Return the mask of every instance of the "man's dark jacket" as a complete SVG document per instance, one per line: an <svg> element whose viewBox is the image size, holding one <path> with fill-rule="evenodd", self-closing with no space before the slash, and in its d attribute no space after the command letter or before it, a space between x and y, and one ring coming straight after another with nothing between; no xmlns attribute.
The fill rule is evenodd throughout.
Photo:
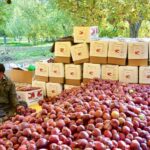
<svg viewBox="0 0 150 150"><path fill-rule="evenodd" d="M16 109L16 107L19 103L17 99L17 96L15 86L13 82L5 76L4 76L2 80L0 80L0 117L4 115L5 114L7 114L7 116L11 116L15 113Z"/></svg>

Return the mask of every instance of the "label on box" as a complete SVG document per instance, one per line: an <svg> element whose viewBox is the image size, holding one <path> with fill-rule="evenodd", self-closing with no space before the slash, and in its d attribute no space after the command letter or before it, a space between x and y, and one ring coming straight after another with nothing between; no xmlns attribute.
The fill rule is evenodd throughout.
<svg viewBox="0 0 150 150"><path fill-rule="evenodd" d="M38 103L38 101L43 99L43 93L42 89L36 89L38 90L24 91L17 91L17 97L18 101L26 101L28 105L35 104L33 103Z"/></svg>
<svg viewBox="0 0 150 150"><path fill-rule="evenodd" d="M48 64L49 63L36 62L36 66L35 75L40 76L48 77L49 71L48 67L49 69Z"/></svg>
<svg viewBox="0 0 150 150"><path fill-rule="evenodd" d="M100 64L94 64L88 63L84 63L83 68L83 78L91 79L96 78L100 78L100 73L101 75L100 68Z"/></svg>
<svg viewBox="0 0 150 150"><path fill-rule="evenodd" d="M69 42L55 42L55 57L58 57L56 56L61 57L70 57L70 55L71 43Z"/></svg>
<svg viewBox="0 0 150 150"><path fill-rule="evenodd" d="M118 76L119 66L117 65L102 65L102 79L109 80L118 80Z"/></svg>
<svg viewBox="0 0 150 150"><path fill-rule="evenodd" d="M57 95L61 93L62 91L62 85L58 83L48 83L46 84L47 92L47 96L52 97Z"/></svg>
<svg viewBox="0 0 150 150"><path fill-rule="evenodd" d="M46 93L46 83L41 81L34 81L36 80L32 81L32 87L38 87L42 89L43 90L43 94L45 97Z"/></svg>
<svg viewBox="0 0 150 150"><path fill-rule="evenodd" d="M94 41L90 43L90 56L99 57L107 57L108 47L108 42L106 41Z"/></svg>
<svg viewBox="0 0 150 150"><path fill-rule="evenodd" d="M65 78L68 79L79 79L80 81L81 77L81 66L79 65L70 64L66 64L65 67Z"/></svg>
<svg viewBox="0 0 150 150"><path fill-rule="evenodd" d="M97 34L99 33L98 26L92 26L94 27L90 27L90 37L89 41L92 40L93 40L97 39L99 35Z"/></svg>
<svg viewBox="0 0 150 150"><path fill-rule="evenodd" d="M138 67L126 66L120 66L119 69L119 80L120 82L133 83L138 83Z"/></svg>
<svg viewBox="0 0 150 150"><path fill-rule="evenodd" d="M64 64L62 63L50 63L49 66L49 77L60 77L64 78Z"/></svg>
<svg viewBox="0 0 150 150"><path fill-rule="evenodd" d="M77 44L79 45L72 46L71 49L71 54L74 62L75 61L76 61L84 59L88 59L89 58L88 45L86 44Z"/></svg>
<svg viewBox="0 0 150 150"><path fill-rule="evenodd" d="M141 83L150 84L150 66L146 67L140 67L139 76L139 83Z"/></svg>
<svg viewBox="0 0 150 150"><path fill-rule="evenodd" d="M109 46L108 57L122 58L126 58L127 56L127 43L125 42L115 41L111 41L110 43L109 41Z"/></svg>
<svg viewBox="0 0 150 150"><path fill-rule="evenodd" d="M128 56L129 59L147 59L148 57L148 43L144 42L137 42L133 43L129 43Z"/></svg>

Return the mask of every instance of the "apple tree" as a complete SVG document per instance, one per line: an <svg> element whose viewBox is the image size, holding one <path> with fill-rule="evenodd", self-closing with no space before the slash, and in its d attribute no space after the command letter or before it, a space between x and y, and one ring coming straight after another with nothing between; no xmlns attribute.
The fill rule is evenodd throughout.
<svg viewBox="0 0 150 150"><path fill-rule="evenodd" d="M115 34L119 29L125 30L130 32L128 36L133 37L138 37L139 30L143 21L145 20L149 20L150 18L150 14L149 16L150 10L150 1L148 0L110 0L112 1L104 0L68 0L62 1L56 0L60 8L66 10L76 18L75 20L79 21L74 24L79 25L99 25L99 26L105 22L105 25L102 27L111 26L112 26L112 32L113 30ZM102 29L105 30L105 29L106 28Z"/></svg>

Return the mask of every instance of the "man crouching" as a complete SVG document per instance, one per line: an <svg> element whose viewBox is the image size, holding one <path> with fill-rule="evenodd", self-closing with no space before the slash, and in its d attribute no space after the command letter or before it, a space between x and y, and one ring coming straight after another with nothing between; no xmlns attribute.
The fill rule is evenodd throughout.
<svg viewBox="0 0 150 150"><path fill-rule="evenodd" d="M20 105L18 99L17 101L17 96L16 92L15 85L5 74L5 69L4 65L0 63L0 122L1 122L8 119L10 117L14 115L20 107L24 107Z"/></svg>

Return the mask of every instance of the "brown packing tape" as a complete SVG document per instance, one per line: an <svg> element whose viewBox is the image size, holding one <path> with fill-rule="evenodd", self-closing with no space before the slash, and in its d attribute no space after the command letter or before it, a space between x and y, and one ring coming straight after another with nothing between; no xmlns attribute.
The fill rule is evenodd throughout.
<svg viewBox="0 0 150 150"><path fill-rule="evenodd" d="M139 82L139 84L144 85L150 85L150 83L147 83Z"/></svg>
<svg viewBox="0 0 150 150"><path fill-rule="evenodd" d="M64 83L64 78L54 77L49 77L49 82L56 83Z"/></svg>
<svg viewBox="0 0 150 150"><path fill-rule="evenodd" d="M90 60L91 63L100 64L107 64L107 58L105 57L99 57L92 56L91 55Z"/></svg>
<svg viewBox="0 0 150 150"><path fill-rule="evenodd" d="M48 77L40 76L35 75L35 80L39 81L48 82Z"/></svg>
<svg viewBox="0 0 150 150"><path fill-rule="evenodd" d="M148 59L128 59L128 65L131 66L148 66Z"/></svg>
<svg viewBox="0 0 150 150"><path fill-rule="evenodd" d="M87 57L86 59L78 60L79 61L74 61L74 64L80 64L89 62L89 59Z"/></svg>
<svg viewBox="0 0 150 150"><path fill-rule="evenodd" d="M71 79L66 79L65 83L71 85L75 85L80 86L81 82L81 80Z"/></svg>
<svg viewBox="0 0 150 150"><path fill-rule="evenodd" d="M69 57L55 57L54 61L57 63L70 63L71 62L71 58Z"/></svg>
<svg viewBox="0 0 150 150"><path fill-rule="evenodd" d="M83 83L87 83L91 80L93 79L89 79L85 78L83 79Z"/></svg>
<svg viewBox="0 0 150 150"><path fill-rule="evenodd" d="M126 59L118 58L108 57L108 64L121 65L126 65Z"/></svg>

